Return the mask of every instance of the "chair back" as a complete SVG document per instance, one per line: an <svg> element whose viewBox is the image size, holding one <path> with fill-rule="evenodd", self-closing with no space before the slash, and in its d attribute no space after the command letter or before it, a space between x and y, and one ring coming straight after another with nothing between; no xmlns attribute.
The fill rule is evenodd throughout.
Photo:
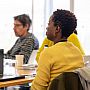
<svg viewBox="0 0 90 90"><path fill-rule="evenodd" d="M90 55L89 55L82 56L85 58L83 59L84 61L85 66L89 66L90 68Z"/></svg>
<svg viewBox="0 0 90 90"><path fill-rule="evenodd" d="M80 80L78 76L79 75L73 72L65 72L63 73L58 76L53 80L52 80L51 84L49 88L49 90L83 90L83 88L81 84Z"/></svg>

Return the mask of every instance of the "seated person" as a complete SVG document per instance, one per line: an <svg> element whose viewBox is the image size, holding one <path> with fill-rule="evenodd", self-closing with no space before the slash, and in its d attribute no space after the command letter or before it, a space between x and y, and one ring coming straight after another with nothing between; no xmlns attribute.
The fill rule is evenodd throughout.
<svg viewBox="0 0 90 90"><path fill-rule="evenodd" d="M83 50L79 40L77 36L77 31L75 29L74 32L69 36L67 40L71 42L77 47L79 48L83 56L84 54L85 56L84 50ZM45 38L42 44L37 53L36 59L37 61L37 63L40 55L40 54L44 48L46 44L48 47L49 47L55 44L54 43L53 41L52 41L47 38Z"/></svg>
<svg viewBox="0 0 90 90"><path fill-rule="evenodd" d="M74 32L68 37L68 41L72 42L76 47L78 47L82 54L83 55L85 55L85 53L83 49L79 40L77 36L77 31L75 29Z"/></svg>
<svg viewBox="0 0 90 90"><path fill-rule="evenodd" d="M46 34L48 39L54 42L54 45L43 50L41 53L38 63L37 73L35 77L35 78L32 83L31 90L48 90L48 88L52 80L63 72L67 72L71 71L70 72L76 69L84 66L83 57L79 49L74 45L72 45L74 44L70 42L66 39L71 35L69 34L72 34L75 29L77 25L77 20L74 14L71 12L67 10L64 10L60 9L62 10L57 9L57 11L53 12L53 13L50 18L49 21Z"/></svg>
<svg viewBox="0 0 90 90"><path fill-rule="evenodd" d="M28 60L31 54L34 49L38 49L39 47L39 43L37 38L31 33L29 33L29 29L31 25L31 20L29 16L25 14L20 15L16 16L14 18L14 29L13 27L16 37L19 37L11 49L5 54L5 58L11 58L16 55L24 55L24 64L27 64L28 62Z"/></svg>

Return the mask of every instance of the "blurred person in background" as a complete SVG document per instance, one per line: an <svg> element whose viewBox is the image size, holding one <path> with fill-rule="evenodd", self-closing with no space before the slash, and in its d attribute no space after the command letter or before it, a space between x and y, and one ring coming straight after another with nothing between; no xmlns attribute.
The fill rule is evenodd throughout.
<svg viewBox="0 0 90 90"><path fill-rule="evenodd" d="M30 56L33 50L35 50L39 48L39 44L38 39L33 35L35 34L29 33L29 30L32 22L30 18L27 14L20 14L22 15L15 16L14 19L14 26L13 30L14 28L14 32L17 38L18 37L19 37L16 41L12 48L5 54L5 58L11 58L11 59L16 55L24 55L24 64L27 64Z"/></svg>

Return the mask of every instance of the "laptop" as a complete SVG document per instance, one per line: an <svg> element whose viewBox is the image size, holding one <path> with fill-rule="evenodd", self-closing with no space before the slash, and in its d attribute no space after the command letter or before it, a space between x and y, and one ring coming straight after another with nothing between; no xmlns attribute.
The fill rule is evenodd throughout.
<svg viewBox="0 0 90 90"><path fill-rule="evenodd" d="M20 79L24 79L25 77L25 75L0 75L0 82L8 81Z"/></svg>
<svg viewBox="0 0 90 90"><path fill-rule="evenodd" d="M30 70L36 70L37 67L36 56L38 50L33 50L29 58L29 60L27 64L23 64L21 68L19 69Z"/></svg>
<svg viewBox="0 0 90 90"><path fill-rule="evenodd" d="M29 58L28 64L37 64L36 59L36 55L38 51L39 50L33 50Z"/></svg>
<svg viewBox="0 0 90 90"><path fill-rule="evenodd" d="M13 80L25 78L25 75L4 75L4 67L3 69L4 65L3 62L4 64L4 49L0 49L0 82L4 81Z"/></svg>
<svg viewBox="0 0 90 90"><path fill-rule="evenodd" d="M3 65L4 53L4 49L0 49L0 75L3 75Z"/></svg>

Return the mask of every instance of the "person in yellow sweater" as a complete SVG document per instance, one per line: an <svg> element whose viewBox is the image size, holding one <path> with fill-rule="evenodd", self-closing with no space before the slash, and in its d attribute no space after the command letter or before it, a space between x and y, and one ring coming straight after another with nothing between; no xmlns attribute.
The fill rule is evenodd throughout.
<svg viewBox="0 0 90 90"><path fill-rule="evenodd" d="M75 34L76 30L68 37L68 41L73 43L76 47L78 47L82 54L83 55L85 55L85 53L83 49L79 40L76 33Z"/></svg>
<svg viewBox="0 0 90 90"><path fill-rule="evenodd" d="M50 40L47 38L45 38L42 44L37 53L36 58L37 63L41 53L45 47L46 46L47 47L48 46L49 47L55 44L54 43L54 42Z"/></svg>
<svg viewBox="0 0 90 90"><path fill-rule="evenodd" d="M67 72L72 71L76 69L84 66L83 57L79 49L74 45L72 45L74 44L70 42L69 43L67 39L70 35L75 29L77 25L77 20L74 14L71 12L67 10L64 10L60 9L62 10L57 9L57 11L54 11L51 17L50 17L48 25L46 34L48 39L54 42L54 45L45 49L42 51L39 59L38 64L37 72L35 78L32 83L31 88L31 90L48 90L50 84L52 80L63 72Z"/></svg>
<svg viewBox="0 0 90 90"><path fill-rule="evenodd" d="M84 55L85 55L84 51L77 36L77 31L75 30L68 38L67 40L71 42L77 47L79 48L83 56ZM50 40L46 37L43 42L37 53L36 58L37 63L40 55L40 54L45 47L46 46L50 47L50 46L54 45L54 42Z"/></svg>

